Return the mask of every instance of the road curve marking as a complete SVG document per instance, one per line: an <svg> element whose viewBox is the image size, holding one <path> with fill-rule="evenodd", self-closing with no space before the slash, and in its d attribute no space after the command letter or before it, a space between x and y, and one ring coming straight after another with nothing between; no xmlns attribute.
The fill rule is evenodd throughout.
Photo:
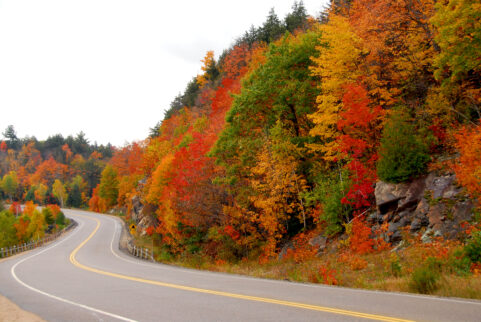
<svg viewBox="0 0 481 322"><path fill-rule="evenodd" d="M77 232L71 234L66 238L43 250L30 256L26 257L22 259L12 266L11 270L11 274L16 281L23 286L30 290L50 298L75 306L94 312L98 313L118 319L124 321L131 322L135 322L137 321L122 316L91 307L86 305L82 304L60 297L51 294L40 290L29 285L22 281L16 274L15 270L18 265L47 251L63 243L69 239L76 234L79 230L75 231Z"/></svg>
<svg viewBox="0 0 481 322"><path fill-rule="evenodd" d="M96 233L99 229L101 224L97 218L76 214L80 216L95 220L97 224L95 228L89 236L80 244L74 249L70 255L70 260L73 265L79 268L102 275L127 280L169 288L193 292L220 296L224 297L274 304L310 310L368 319L379 321L394 322L412 322L412 320L408 320L385 316L346 310L327 307L274 299L233 293L200 288L192 287L181 285L145 279L106 271L87 266L78 262L75 256L78 252Z"/></svg>

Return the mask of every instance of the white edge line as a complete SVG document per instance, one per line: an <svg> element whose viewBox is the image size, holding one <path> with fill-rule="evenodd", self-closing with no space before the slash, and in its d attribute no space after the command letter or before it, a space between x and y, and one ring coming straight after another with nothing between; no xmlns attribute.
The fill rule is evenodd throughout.
<svg viewBox="0 0 481 322"><path fill-rule="evenodd" d="M37 253L27 257L17 262L11 269L11 273L13 277L18 283L31 290L47 297L75 306L91 311L98 313L115 318L120 320L132 322L136 322L136 321L125 317L104 311L82 304L59 297L40 290L33 287L27 284L18 278L15 272L16 267L20 264L45 252L61 244L69 239L77 233L83 225L83 223L81 223L78 228L75 232L64 239L53 245Z"/></svg>
<svg viewBox="0 0 481 322"><path fill-rule="evenodd" d="M473 299L460 300L433 296L426 296L406 293L394 292L389 292L377 290L366 290L344 287L334 287L321 284L317 284L313 285L304 283L295 283L296 286L315 288L333 289L344 290L358 293L381 294L386 294L403 297L415 298L428 300L441 301L456 303L468 304L481 305L481 302ZM214 274L221 274L229 278L253 280L271 283L287 283L284 281L274 280L249 276L240 276L235 274L231 274L219 272L205 271L199 271L182 267L176 267L176 268L188 273L197 275ZM110 247L113 254L118 258L126 262L147 267L164 269L168 269L168 268L160 266L161 263L144 263L131 260L124 258L115 252L113 245L117 230L121 233L122 228L116 219L107 217L115 223L115 228ZM117 229L120 228L120 231Z"/></svg>

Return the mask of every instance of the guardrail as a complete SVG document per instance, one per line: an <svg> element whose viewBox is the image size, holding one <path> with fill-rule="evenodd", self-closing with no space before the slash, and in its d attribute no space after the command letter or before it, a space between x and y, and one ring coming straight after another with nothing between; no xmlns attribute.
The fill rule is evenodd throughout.
<svg viewBox="0 0 481 322"><path fill-rule="evenodd" d="M126 221L122 220L122 227L119 245L119 250L138 258L146 260L155 262L155 260L151 250L147 248L137 247L134 242L134 239L130 232L130 229Z"/></svg>
<svg viewBox="0 0 481 322"><path fill-rule="evenodd" d="M52 235L50 235L41 239L34 240L30 242L3 248L0 248L0 258L4 258L18 254L22 252L36 248L44 245L54 240L60 236L60 235L76 226L78 224L72 220L70 224L66 227L60 231Z"/></svg>
<svg viewBox="0 0 481 322"><path fill-rule="evenodd" d="M154 258L152 252L147 248L143 248L132 245L129 241L127 248L128 252L132 255L141 259L149 260L154 261Z"/></svg>

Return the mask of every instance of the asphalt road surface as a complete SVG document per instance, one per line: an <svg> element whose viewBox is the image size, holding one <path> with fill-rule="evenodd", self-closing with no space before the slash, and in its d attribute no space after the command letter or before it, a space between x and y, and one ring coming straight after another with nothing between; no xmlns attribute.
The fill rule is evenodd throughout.
<svg viewBox="0 0 481 322"><path fill-rule="evenodd" d="M118 247L121 229L121 222L115 218L82 211L65 210L65 214L79 223L78 227L51 244L0 262L0 292L23 309L34 313L48 321L277 321L481 321L481 301L456 299L371 291L269 280L179 268L139 260L119 251Z"/></svg>

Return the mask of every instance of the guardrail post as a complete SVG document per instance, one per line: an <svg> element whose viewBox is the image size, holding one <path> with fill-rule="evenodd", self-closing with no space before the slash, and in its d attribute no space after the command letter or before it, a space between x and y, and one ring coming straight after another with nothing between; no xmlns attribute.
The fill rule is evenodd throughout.
<svg viewBox="0 0 481 322"><path fill-rule="evenodd" d="M2 259L4 256L4 251L2 247L0 250L1 256Z"/></svg>

